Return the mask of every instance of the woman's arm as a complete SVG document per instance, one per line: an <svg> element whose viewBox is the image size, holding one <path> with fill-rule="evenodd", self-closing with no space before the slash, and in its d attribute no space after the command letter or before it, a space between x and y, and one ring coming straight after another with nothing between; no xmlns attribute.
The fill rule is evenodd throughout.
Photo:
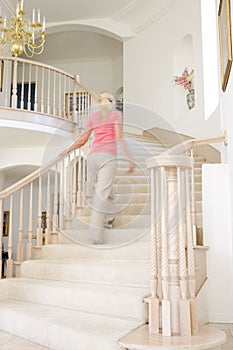
<svg viewBox="0 0 233 350"><path fill-rule="evenodd" d="M62 154L64 155L69 153L74 150L79 148L86 144L87 141L91 134L92 130L87 124L83 132L73 144L67 149L60 154Z"/></svg>
<svg viewBox="0 0 233 350"><path fill-rule="evenodd" d="M129 161L129 167L128 172L131 173L133 172L134 168L134 164L127 145L124 138L122 127L122 123L118 122L116 122L115 125L115 135L118 142L119 142L124 153L128 159Z"/></svg>

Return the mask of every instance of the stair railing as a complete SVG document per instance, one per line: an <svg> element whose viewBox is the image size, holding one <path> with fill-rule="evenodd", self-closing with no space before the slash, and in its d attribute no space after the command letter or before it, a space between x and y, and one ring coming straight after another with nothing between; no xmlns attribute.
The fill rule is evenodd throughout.
<svg viewBox="0 0 233 350"><path fill-rule="evenodd" d="M193 160L193 148L196 146L220 142L227 144L227 136L225 132L223 136L211 138L195 140L190 140L175 146L162 153L158 156L147 159L147 167L151 172L151 295L149 299L149 327L151 333L159 333L162 327L162 335L167 336L177 335L186 336L195 335L198 331L198 321L196 299L195 272L193 247L194 249L195 209Z"/></svg>
<svg viewBox="0 0 233 350"><path fill-rule="evenodd" d="M49 65L30 60L12 57L0 57L0 104L1 108L24 110L30 112L39 113L67 121L74 122L79 128L83 128L87 115L87 111L96 105L96 96L88 89L79 82L79 76L74 76L62 70Z"/></svg>

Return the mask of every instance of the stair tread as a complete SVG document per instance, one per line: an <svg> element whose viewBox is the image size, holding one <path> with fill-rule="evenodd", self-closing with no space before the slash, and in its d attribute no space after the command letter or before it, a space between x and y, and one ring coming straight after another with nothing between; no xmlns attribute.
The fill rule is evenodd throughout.
<svg viewBox="0 0 233 350"><path fill-rule="evenodd" d="M111 317L104 315L99 315L44 305L40 305L22 301L12 300L5 298L0 298L0 309L1 313L0 324L2 329L28 339L35 342L53 349L60 350L67 349L67 344L70 350L77 350L77 343L81 349L89 349L94 348L97 350L115 350L119 349L119 345L117 344L117 340L128 332L143 323L141 320L131 320ZM33 323L33 330L31 326Z"/></svg>

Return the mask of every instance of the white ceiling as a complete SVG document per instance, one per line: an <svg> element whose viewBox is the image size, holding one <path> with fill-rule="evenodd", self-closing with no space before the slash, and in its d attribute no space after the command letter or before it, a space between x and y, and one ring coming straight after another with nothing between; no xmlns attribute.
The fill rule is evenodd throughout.
<svg viewBox="0 0 233 350"><path fill-rule="evenodd" d="M32 8L40 8L41 17L46 16L46 25L47 37L44 55L32 58L44 62L53 62L66 61L74 59L84 59L104 57L114 58L122 55L123 50L123 46L122 42L134 36L153 21L155 21L177 0L81 0L68 0L64 1L50 0L24 0L24 8L26 17L31 17ZM7 15L14 12L17 0L1 0L8 13Z"/></svg>

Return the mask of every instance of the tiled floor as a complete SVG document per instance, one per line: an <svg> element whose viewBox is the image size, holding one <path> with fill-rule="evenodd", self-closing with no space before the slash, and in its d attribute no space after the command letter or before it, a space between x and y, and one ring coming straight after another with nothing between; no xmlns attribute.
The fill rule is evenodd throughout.
<svg viewBox="0 0 233 350"><path fill-rule="evenodd" d="M0 350L48 350L49 348L36 344L25 339L21 338L0 330ZM233 350L233 324L212 324L210 325L218 328L226 332L227 338L227 342L222 348L222 350Z"/></svg>

